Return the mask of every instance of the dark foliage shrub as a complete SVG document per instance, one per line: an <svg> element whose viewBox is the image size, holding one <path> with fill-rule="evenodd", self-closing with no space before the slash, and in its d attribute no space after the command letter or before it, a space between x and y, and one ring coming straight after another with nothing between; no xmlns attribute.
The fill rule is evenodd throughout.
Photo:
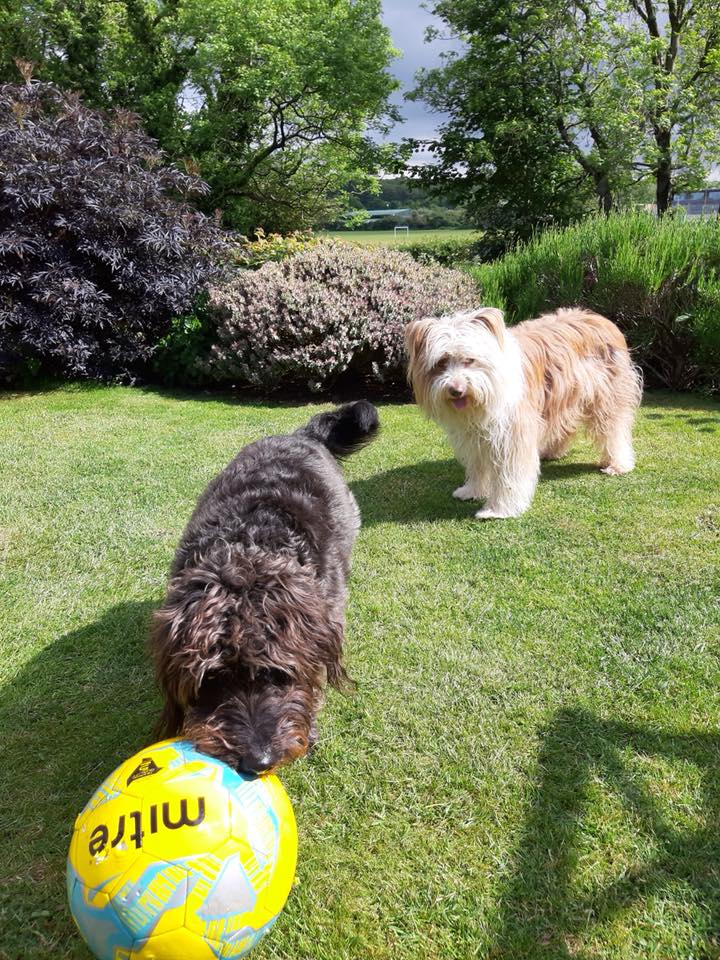
<svg viewBox="0 0 720 960"><path fill-rule="evenodd" d="M225 247L217 226L189 205L186 199L207 189L196 177L165 165L155 142L144 134L136 117L122 111L110 116L85 108L76 95L64 93L52 85L28 80L25 84L0 86L0 361L7 375L39 360L45 371L77 377L131 378L168 330L172 317L189 310L199 292L218 271L214 259Z"/></svg>
<svg viewBox="0 0 720 960"><path fill-rule="evenodd" d="M366 249L341 242L323 242L278 263L268 263L256 271L242 271L230 282L212 290L209 305L215 327L211 351L198 362L201 370L216 382L248 384L265 389L294 386L319 391L332 387L343 375L405 389L403 330L410 319L468 307L477 302L476 286L470 278L456 271L419 264L406 254L383 248Z"/></svg>
<svg viewBox="0 0 720 960"><path fill-rule="evenodd" d="M705 388L720 390L720 223L716 220L691 221L667 217L661 221L647 214L629 214L590 219L574 226L549 230L496 261L472 268L483 302L505 308L509 322L518 322L563 305L583 304L613 319L625 333L649 385L680 389Z"/></svg>

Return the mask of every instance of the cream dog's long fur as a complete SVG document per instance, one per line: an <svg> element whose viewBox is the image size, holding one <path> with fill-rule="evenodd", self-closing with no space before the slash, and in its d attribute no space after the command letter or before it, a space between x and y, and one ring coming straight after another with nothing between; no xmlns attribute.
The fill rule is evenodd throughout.
<svg viewBox="0 0 720 960"><path fill-rule="evenodd" d="M564 309L507 329L500 309L482 308L445 317L424 319L411 323L406 330L410 380L420 407L446 430L453 449L466 471L465 483L453 493L458 499L485 499L477 518L512 517L527 511L534 494L542 460L562 457L579 426L585 425L600 451L602 472L612 475L628 473L635 465L631 430L642 391L641 377L630 357L625 338L615 324L600 315L583 309Z"/></svg>

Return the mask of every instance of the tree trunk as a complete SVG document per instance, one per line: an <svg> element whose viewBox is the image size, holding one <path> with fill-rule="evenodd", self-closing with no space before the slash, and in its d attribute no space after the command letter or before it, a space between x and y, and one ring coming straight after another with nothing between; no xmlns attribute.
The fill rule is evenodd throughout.
<svg viewBox="0 0 720 960"><path fill-rule="evenodd" d="M672 185L670 168L669 164L664 164L657 170L656 177L656 203L658 216L661 217L669 210L672 197Z"/></svg>
<svg viewBox="0 0 720 960"><path fill-rule="evenodd" d="M614 207L614 200L611 188L606 174L597 172L593 177L598 200L598 209L607 217L612 211Z"/></svg>
<svg viewBox="0 0 720 960"><path fill-rule="evenodd" d="M660 156L655 170L656 188L656 205L658 217L663 217L670 207L672 196L672 163L670 135L670 131L657 131L656 136L656 142L660 151Z"/></svg>

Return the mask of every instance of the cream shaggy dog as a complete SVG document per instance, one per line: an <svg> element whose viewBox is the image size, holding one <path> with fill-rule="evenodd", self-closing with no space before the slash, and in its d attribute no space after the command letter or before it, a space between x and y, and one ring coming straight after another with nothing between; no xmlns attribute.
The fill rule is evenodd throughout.
<svg viewBox="0 0 720 960"><path fill-rule="evenodd" d="M406 332L410 381L422 410L445 429L457 457L466 469L465 483L453 493L456 498L486 500L475 516L482 519L516 517L528 509L536 488L541 460L563 457L578 427L584 424L601 452L601 471L612 476L630 472L635 464L632 440L633 419L641 398L642 382L621 332L610 320L584 309L564 309L507 329L500 309L483 308L444 317L418 320L409 325Z"/></svg>

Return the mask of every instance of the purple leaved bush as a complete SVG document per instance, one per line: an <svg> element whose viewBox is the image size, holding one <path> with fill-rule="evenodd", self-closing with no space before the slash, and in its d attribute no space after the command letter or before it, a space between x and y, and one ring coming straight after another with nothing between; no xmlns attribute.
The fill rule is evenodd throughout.
<svg viewBox="0 0 720 960"><path fill-rule="evenodd" d="M384 248L363 248L340 242L322 242L278 263L268 263L256 271L242 271L227 283L211 289L209 307L214 327L210 352L198 361L204 375L218 382L249 384L266 390L293 385L317 392L332 387L344 373L391 386L405 382L403 334L405 325L413 319L472 306L478 298L474 282L462 273L432 265L420 265L407 254Z"/></svg>
<svg viewBox="0 0 720 960"><path fill-rule="evenodd" d="M172 317L190 310L197 296L218 273L216 258L225 250L225 241L216 224L189 205L188 198L207 191L198 178L166 164L154 141L144 134L135 115L123 112L107 115L84 107L77 96L28 78L26 83L0 86L0 372L10 376L29 360L49 371L75 377L132 378L168 330Z"/></svg>

